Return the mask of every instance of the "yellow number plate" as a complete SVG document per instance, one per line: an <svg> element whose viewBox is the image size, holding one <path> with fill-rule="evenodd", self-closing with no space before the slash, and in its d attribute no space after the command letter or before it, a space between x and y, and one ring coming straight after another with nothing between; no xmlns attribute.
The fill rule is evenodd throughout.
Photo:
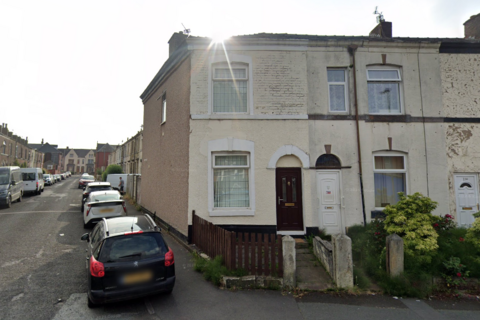
<svg viewBox="0 0 480 320"><path fill-rule="evenodd" d="M462 207L463 210L473 210L473 208L471 207Z"/></svg>
<svg viewBox="0 0 480 320"><path fill-rule="evenodd" d="M144 282L147 282L152 279L152 274L150 271L146 271L144 272L134 273L126 275L124 278L124 283L127 284L132 284Z"/></svg>
<svg viewBox="0 0 480 320"><path fill-rule="evenodd" d="M290 207L296 206L295 205L295 203L285 203L285 206Z"/></svg>
<svg viewBox="0 0 480 320"><path fill-rule="evenodd" d="M102 209L101 208L100 213L109 213L114 211L113 208L104 208L106 209Z"/></svg>

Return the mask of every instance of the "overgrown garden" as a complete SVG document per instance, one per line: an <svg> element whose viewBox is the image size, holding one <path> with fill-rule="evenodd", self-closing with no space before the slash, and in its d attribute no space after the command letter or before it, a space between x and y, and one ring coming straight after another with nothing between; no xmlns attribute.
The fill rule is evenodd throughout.
<svg viewBox="0 0 480 320"><path fill-rule="evenodd" d="M480 278L480 212L475 215L476 219L471 228L459 228L451 215L438 216L431 213L437 208L437 203L419 193L411 195L400 194L400 201L395 205L388 206L384 209L385 219L377 219L364 226L354 226L349 228L348 233L352 240L352 251L354 263L354 273L355 283L359 288L367 289L372 281L376 282L388 295L424 297L433 293L458 294L458 290L463 289L469 278ZM405 263L405 271L401 276L391 277L386 273L386 237L394 232L404 239Z"/></svg>

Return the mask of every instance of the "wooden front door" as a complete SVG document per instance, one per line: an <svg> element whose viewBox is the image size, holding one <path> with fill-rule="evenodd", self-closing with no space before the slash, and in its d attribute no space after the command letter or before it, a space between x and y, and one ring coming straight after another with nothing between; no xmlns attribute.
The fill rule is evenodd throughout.
<svg viewBox="0 0 480 320"><path fill-rule="evenodd" d="M276 168L276 193L277 215L277 231L304 231L303 220L302 189L301 174L301 168Z"/></svg>

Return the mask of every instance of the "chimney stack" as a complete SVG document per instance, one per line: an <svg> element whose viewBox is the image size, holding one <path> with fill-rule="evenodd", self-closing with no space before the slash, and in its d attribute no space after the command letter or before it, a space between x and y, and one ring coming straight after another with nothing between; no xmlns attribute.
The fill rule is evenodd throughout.
<svg viewBox="0 0 480 320"><path fill-rule="evenodd" d="M369 36L371 37L388 38L392 38L392 22L382 21L380 21L378 25L370 32Z"/></svg>
<svg viewBox="0 0 480 320"><path fill-rule="evenodd" d="M478 15L471 16L469 20L467 20L464 24L464 34L466 39L480 39L480 14L476 14Z"/></svg>
<svg viewBox="0 0 480 320"><path fill-rule="evenodd" d="M169 56L171 56L174 51L182 45L184 44L188 36L182 33L184 32L181 31L177 33L174 33L168 42L169 44Z"/></svg>

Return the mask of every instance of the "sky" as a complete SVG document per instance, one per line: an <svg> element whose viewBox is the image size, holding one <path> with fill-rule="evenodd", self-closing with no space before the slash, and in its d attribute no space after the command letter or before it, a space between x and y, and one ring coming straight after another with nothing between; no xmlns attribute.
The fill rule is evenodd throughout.
<svg viewBox="0 0 480 320"><path fill-rule="evenodd" d="M9 130L33 143L47 142L61 147L94 149L98 143L120 144L137 133L141 128L143 121L143 104L139 97L168 57L168 41L173 33L183 30L182 22L194 36L219 37L267 32L276 33L331 35L366 35L377 25L374 13L376 5L387 21L393 22L393 37L463 37L463 24L472 15L480 13L480 0L412 0L394 1L346 0L342 1L320 0L273 1L247 0L240 2L214 0L178 1L131 0L59 1L37 0L0 0L0 123L7 123Z"/></svg>

